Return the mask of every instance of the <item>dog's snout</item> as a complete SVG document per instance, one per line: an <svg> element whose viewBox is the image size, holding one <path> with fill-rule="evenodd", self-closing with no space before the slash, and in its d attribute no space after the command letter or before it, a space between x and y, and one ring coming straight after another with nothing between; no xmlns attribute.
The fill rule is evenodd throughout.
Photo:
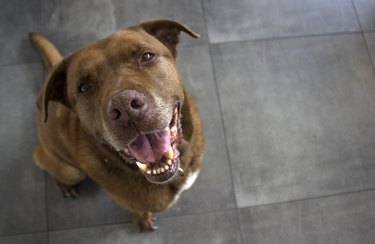
<svg viewBox="0 0 375 244"><path fill-rule="evenodd" d="M108 105L107 113L109 119L114 121L119 120L126 118L136 119L138 117L146 115L149 107L144 94L138 91L134 90L127 89L113 95L110 99Z"/></svg>

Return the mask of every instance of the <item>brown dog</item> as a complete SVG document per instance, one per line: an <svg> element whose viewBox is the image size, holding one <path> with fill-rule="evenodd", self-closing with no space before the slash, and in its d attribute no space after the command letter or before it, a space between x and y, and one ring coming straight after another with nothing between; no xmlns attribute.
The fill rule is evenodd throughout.
<svg viewBox="0 0 375 244"><path fill-rule="evenodd" d="M65 196L76 197L75 186L88 176L100 185L120 204L131 212L135 223L143 229L156 229L151 214L169 208L177 199L181 192L191 186L197 176L202 163L203 151L203 137L200 116L195 103L184 87L176 68L176 46L179 40L180 30L195 38L199 36L181 23L170 20L155 20L142 23L117 32L64 58L50 42L42 36L31 33L30 38L42 56L49 73L37 101L37 126L39 134L40 144L35 147L33 155L35 163L53 177Z"/></svg>

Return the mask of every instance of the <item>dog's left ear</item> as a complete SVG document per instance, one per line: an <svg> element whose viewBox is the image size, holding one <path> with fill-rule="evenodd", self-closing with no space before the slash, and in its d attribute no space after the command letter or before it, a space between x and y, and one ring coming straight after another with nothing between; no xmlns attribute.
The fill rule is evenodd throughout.
<svg viewBox="0 0 375 244"><path fill-rule="evenodd" d="M48 118L48 107L49 101L53 100L58 102L64 105L68 108L71 108L67 96L67 89L66 66L66 62L67 61L63 60L52 68L48 75L39 95L36 104L38 109L41 113L43 122L46 122Z"/></svg>
<svg viewBox="0 0 375 244"><path fill-rule="evenodd" d="M145 30L149 34L155 37L169 49L175 59L177 55L176 47L179 42L179 38L180 30L188 34L194 38L200 37L200 35L194 32L186 26L176 21L171 20L167 19L156 19L158 20L153 20L140 23L138 26Z"/></svg>

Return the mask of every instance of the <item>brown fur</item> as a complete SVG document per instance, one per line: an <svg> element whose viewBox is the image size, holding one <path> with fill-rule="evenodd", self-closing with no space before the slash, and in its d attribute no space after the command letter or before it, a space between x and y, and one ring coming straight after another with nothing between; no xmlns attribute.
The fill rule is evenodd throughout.
<svg viewBox="0 0 375 244"><path fill-rule="evenodd" d="M37 101L38 110L36 117L40 143L34 150L33 157L36 164L51 175L66 196L76 197L75 186L88 176L101 185L120 204L131 212L135 223L142 228L155 229L151 213L165 210L173 201L178 191L184 183L188 175L201 167L203 152L203 137L200 116L195 103L184 87L175 66L176 48L179 32L183 31L194 37L199 36L180 23L169 20L156 20L142 23L115 33L106 38L77 51L68 57L62 58L59 52L47 39L34 33L30 34L31 41L41 53L49 73ZM145 132L163 128L170 121L175 100L182 103L182 120L183 140L179 146L181 166L185 172L185 176L178 176L166 184L155 184L148 182L135 165L125 162L116 151L131 141L140 130ZM122 89L137 89L146 94L155 104L155 119L147 123L140 121L136 128L129 126L121 130L110 125L107 120L104 109L111 95ZM138 64L139 52L150 49L157 54L157 61L146 67ZM82 80L89 80L95 88L87 94L77 94L77 88ZM103 144L103 140L109 142L110 146Z"/></svg>

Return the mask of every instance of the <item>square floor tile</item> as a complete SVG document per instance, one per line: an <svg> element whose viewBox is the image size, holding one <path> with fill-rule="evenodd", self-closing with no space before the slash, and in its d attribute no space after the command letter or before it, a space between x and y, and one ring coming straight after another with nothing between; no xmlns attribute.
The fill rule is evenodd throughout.
<svg viewBox="0 0 375 244"><path fill-rule="evenodd" d="M41 0L35 0L31 1L27 0L17 0L11 1L1 0L0 3L0 57L0 65L5 64L18 64L32 62L38 60L38 57L28 38L28 32L41 32Z"/></svg>
<svg viewBox="0 0 375 244"><path fill-rule="evenodd" d="M365 192L353 194L286 203L264 206L241 209L239 212L244 243L262 243L309 244L326 243L355 244L359 243L363 244L375 242L375 192Z"/></svg>
<svg viewBox="0 0 375 244"><path fill-rule="evenodd" d="M375 177L373 177L375 174L375 163L373 162L375 157L375 150L373 150L375 146L375 123L368 123L363 125L359 128L363 136L361 138L363 147L361 149L361 160L366 172L367 172L368 180L372 182L373 187L375 187ZM368 46L373 65L375 60L375 33L365 33L366 42Z"/></svg>
<svg viewBox="0 0 375 244"><path fill-rule="evenodd" d="M110 34L115 31L114 11L114 7L111 0L80 0L82 1L69 0L65 1L54 0L50 1L43 1L42 12L43 34L53 42L59 49L64 56L88 44L96 41Z"/></svg>
<svg viewBox="0 0 375 244"><path fill-rule="evenodd" d="M43 172L34 165L32 158L32 151L34 146L37 142L37 138L35 124L35 101L42 76L42 68L41 64L31 64L29 65L20 65L0 67L0 109L1 113L0 120L0 133L1 137L0 144L2 160L0 171L0 192L1 196L0 207L0 214L1 218L0 227L0 234L15 234L27 232L46 231L45 198L45 178Z"/></svg>
<svg viewBox="0 0 375 244"><path fill-rule="evenodd" d="M238 205L242 207L359 190L373 187L375 176L373 172L367 172L364 163L365 156L369 167L373 167L375 160L374 155L364 153L375 132L375 77L361 34L261 41L216 45L213 49L215 69L223 112Z"/></svg>
<svg viewBox="0 0 375 244"><path fill-rule="evenodd" d="M303 1L297 0L281 0L277 1L271 0L235 0L231 1L219 0L204 0L204 4L210 41L214 43L252 39L258 39L279 37L344 32L358 31L359 27L355 12L351 0L307 0Z"/></svg>
<svg viewBox="0 0 375 244"><path fill-rule="evenodd" d="M97 227L63 231L50 232L50 244L68 243L73 244L77 243L82 244L88 243L92 244L99 243L97 244L136 243L149 243L156 244L177 243L181 244L188 243L207 243L217 244L221 243L230 244L240 243L239 232L239 225L234 211L227 211L229 212L214 213L162 219L158 220L159 229L154 232L147 232L139 233L136 227L132 224Z"/></svg>

